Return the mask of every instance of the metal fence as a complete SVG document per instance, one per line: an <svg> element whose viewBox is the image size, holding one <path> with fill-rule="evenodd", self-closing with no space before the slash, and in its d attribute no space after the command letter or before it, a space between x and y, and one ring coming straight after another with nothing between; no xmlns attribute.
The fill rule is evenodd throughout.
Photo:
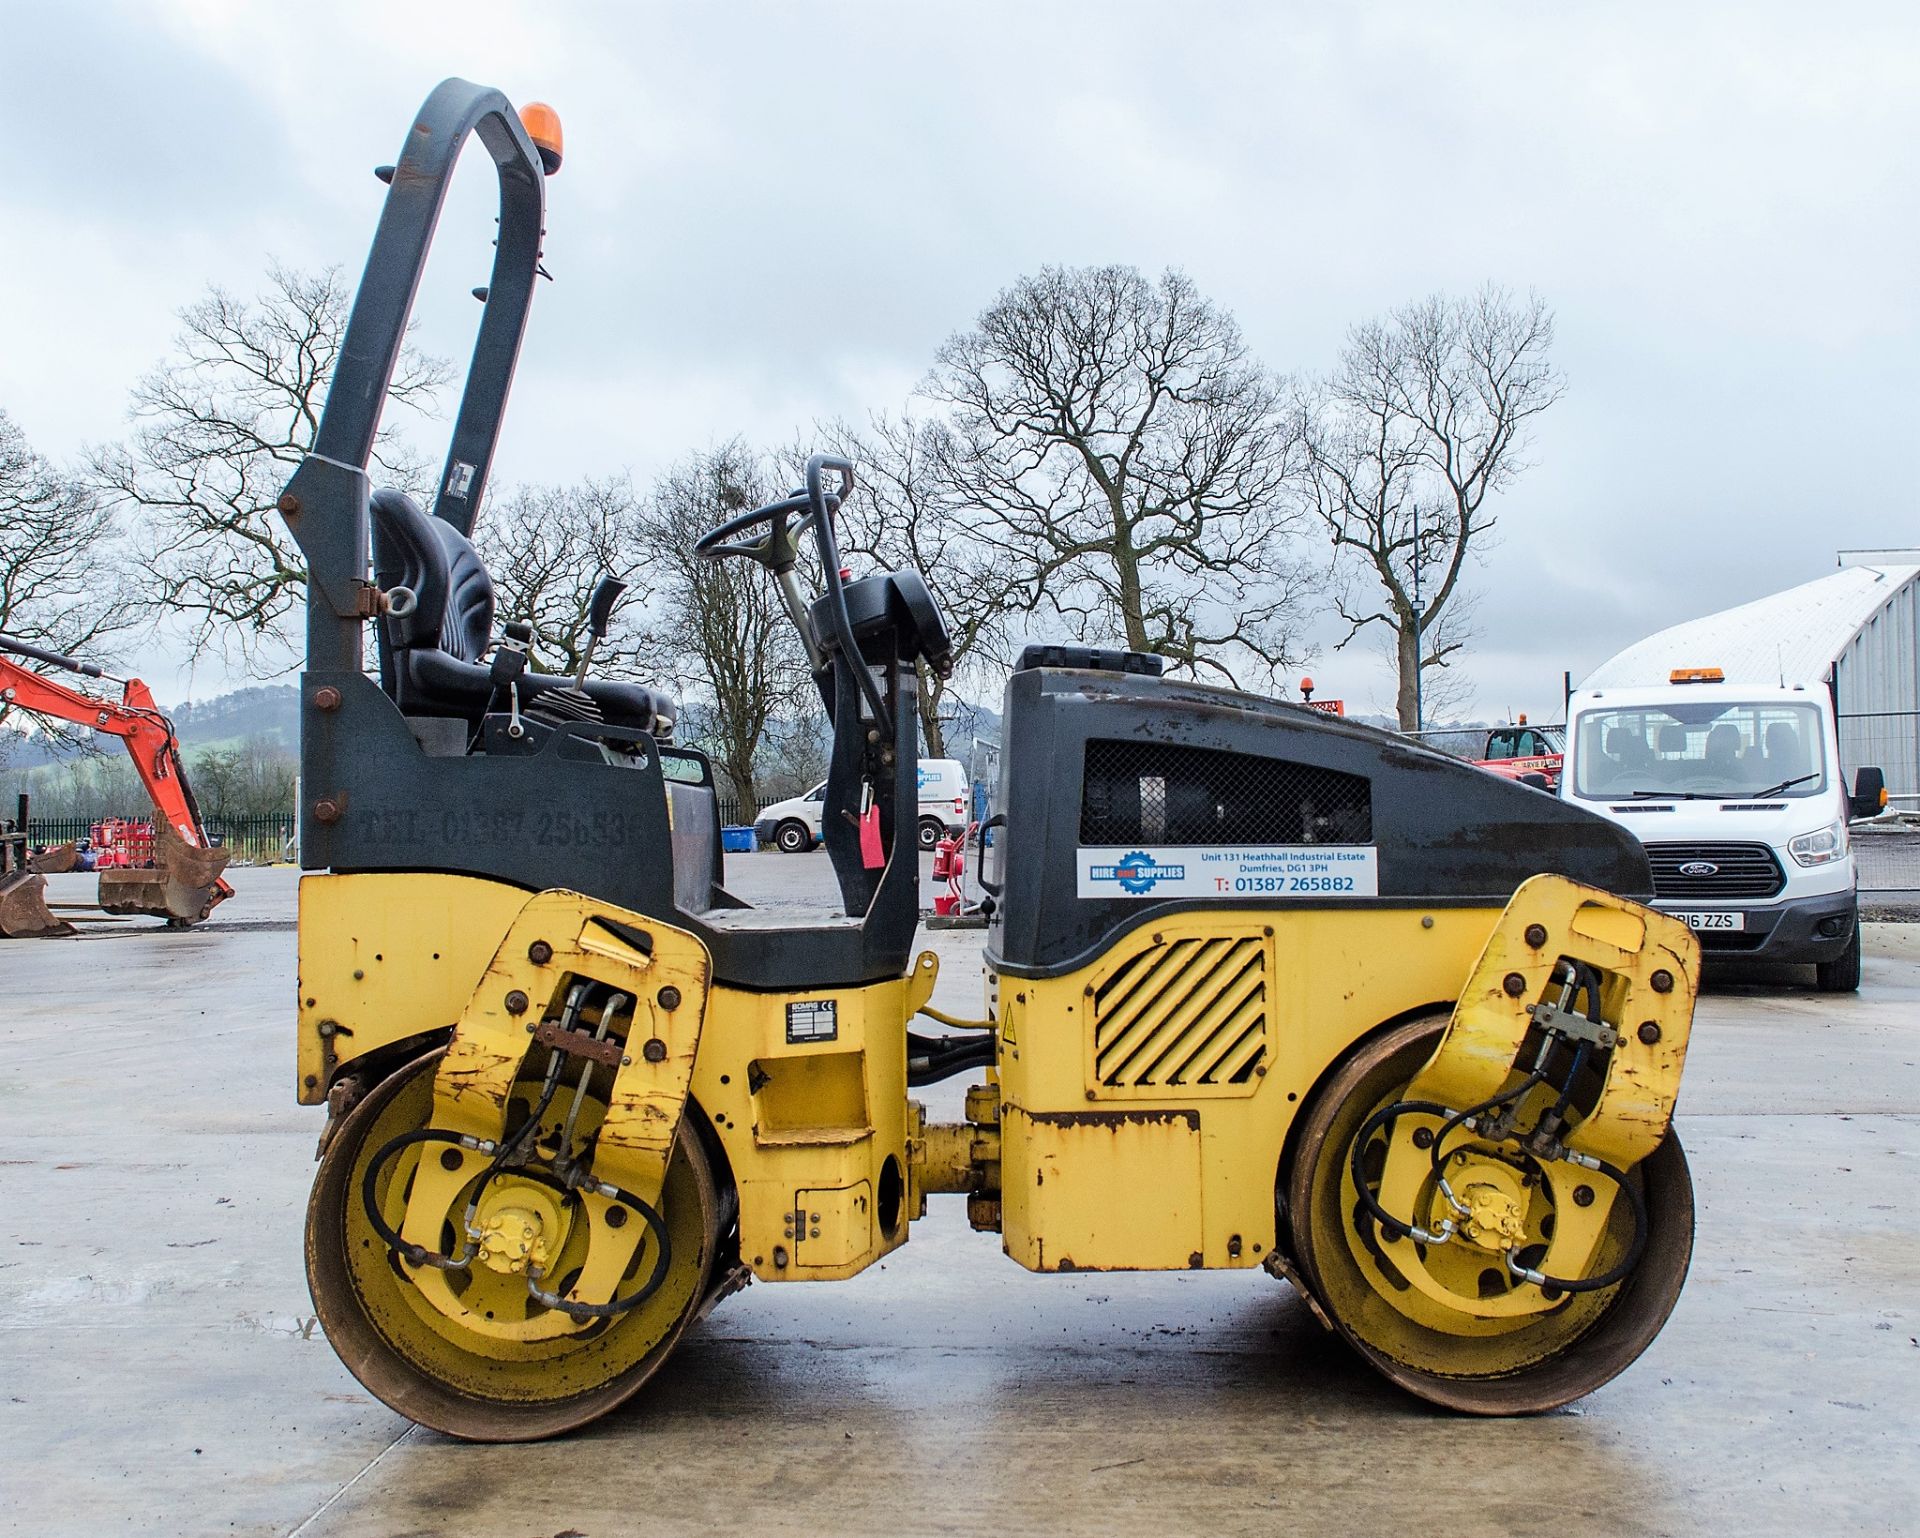
<svg viewBox="0 0 1920 1538"><path fill-rule="evenodd" d="M266 864L293 858L297 833L296 817L290 813L233 818L207 818L207 833L215 843L231 851L235 862L246 864ZM36 848L91 838L94 824L104 819L80 818L34 818L29 819L27 830L29 843ZM150 821L151 813L131 820Z"/></svg>
<svg viewBox="0 0 1920 1538"><path fill-rule="evenodd" d="M1837 717L1840 756L1849 789L1859 768L1869 766L1881 768L1889 795L1889 816L1853 827L1853 838L1860 888L1863 893L1920 892L1920 711L1841 712Z"/></svg>
<svg viewBox="0 0 1920 1538"><path fill-rule="evenodd" d="M1415 740L1427 747L1462 759L1477 760L1481 758L1486 746L1489 728L1483 726L1462 728L1430 728L1422 731L1397 733Z"/></svg>
<svg viewBox="0 0 1920 1538"><path fill-rule="evenodd" d="M1891 824L1856 825L1852 834L1859 887L1862 892L1920 892L1920 828L1900 819Z"/></svg>
<svg viewBox="0 0 1920 1538"><path fill-rule="evenodd" d="M1859 767L1870 766L1881 768L1893 805L1900 810L1920 811L1920 711L1885 711L1877 712L1841 713L1837 718L1841 762L1850 785Z"/></svg>

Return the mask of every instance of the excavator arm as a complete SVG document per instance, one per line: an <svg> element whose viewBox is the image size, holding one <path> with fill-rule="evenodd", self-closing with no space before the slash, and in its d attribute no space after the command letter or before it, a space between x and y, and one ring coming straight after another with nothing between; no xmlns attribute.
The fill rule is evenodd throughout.
<svg viewBox="0 0 1920 1538"><path fill-rule="evenodd" d="M160 711L142 680L115 678L93 664L0 633L0 705L66 721L123 740L136 773L156 808L155 869L102 872L101 903L110 912L150 912L181 924L201 919L233 891L220 875L229 856L212 848L193 797L171 721ZM118 701L70 687L13 659L20 656L121 687Z"/></svg>

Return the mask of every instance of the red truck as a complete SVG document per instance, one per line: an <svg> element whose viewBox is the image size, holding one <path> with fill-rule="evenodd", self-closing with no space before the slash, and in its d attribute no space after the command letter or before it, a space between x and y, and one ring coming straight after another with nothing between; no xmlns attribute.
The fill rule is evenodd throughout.
<svg viewBox="0 0 1920 1538"><path fill-rule="evenodd" d="M1488 731L1483 757L1475 761L1478 766L1501 776L1540 785L1544 790L1557 791L1564 760L1564 730L1558 726L1531 726L1523 713L1514 724L1495 727Z"/></svg>

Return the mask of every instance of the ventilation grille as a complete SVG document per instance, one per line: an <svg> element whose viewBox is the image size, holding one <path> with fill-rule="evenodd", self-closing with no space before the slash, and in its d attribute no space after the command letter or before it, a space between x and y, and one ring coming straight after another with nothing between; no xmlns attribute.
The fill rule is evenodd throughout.
<svg viewBox="0 0 1920 1538"><path fill-rule="evenodd" d="M1265 1058L1268 1011L1264 940L1252 937L1177 940L1148 948L1128 960L1096 990L1093 1000L1094 1077L1102 1087L1140 1089L1220 1089L1249 1084Z"/></svg>
<svg viewBox="0 0 1920 1538"><path fill-rule="evenodd" d="M1372 841L1370 783L1366 777L1287 760L1219 750L1095 738L1086 742L1080 840L1084 845L1253 845L1364 844Z"/></svg>
<svg viewBox="0 0 1920 1538"><path fill-rule="evenodd" d="M1785 884L1785 876L1772 850L1765 844L1706 842L1677 843L1659 842L1646 844L1656 897L1671 899L1735 900L1768 898L1778 893Z"/></svg>

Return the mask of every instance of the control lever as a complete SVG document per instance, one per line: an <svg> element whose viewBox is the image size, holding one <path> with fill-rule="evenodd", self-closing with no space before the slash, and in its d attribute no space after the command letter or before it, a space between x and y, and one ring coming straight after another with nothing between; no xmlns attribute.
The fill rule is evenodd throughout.
<svg viewBox="0 0 1920 1538"><path fill-rule="evenodd" d="M576 686L584 685L593 656L599 644L609 632L613 610L629 584L608 574L602 577L596 586L590 599L587 619L589 638L576 672Z"/></svg>
<svg viewBox="0 0 1920 1538"><path fill-rule="evenodd" d="M525 735L519 712L518 680L527 671L533 634L532 627L525 622L510 622L503 625L503 636L496 646L490 666L490 675L496 698L504 688L509 700L510 719L507 729L508 736L516 741Z"/></svg>

